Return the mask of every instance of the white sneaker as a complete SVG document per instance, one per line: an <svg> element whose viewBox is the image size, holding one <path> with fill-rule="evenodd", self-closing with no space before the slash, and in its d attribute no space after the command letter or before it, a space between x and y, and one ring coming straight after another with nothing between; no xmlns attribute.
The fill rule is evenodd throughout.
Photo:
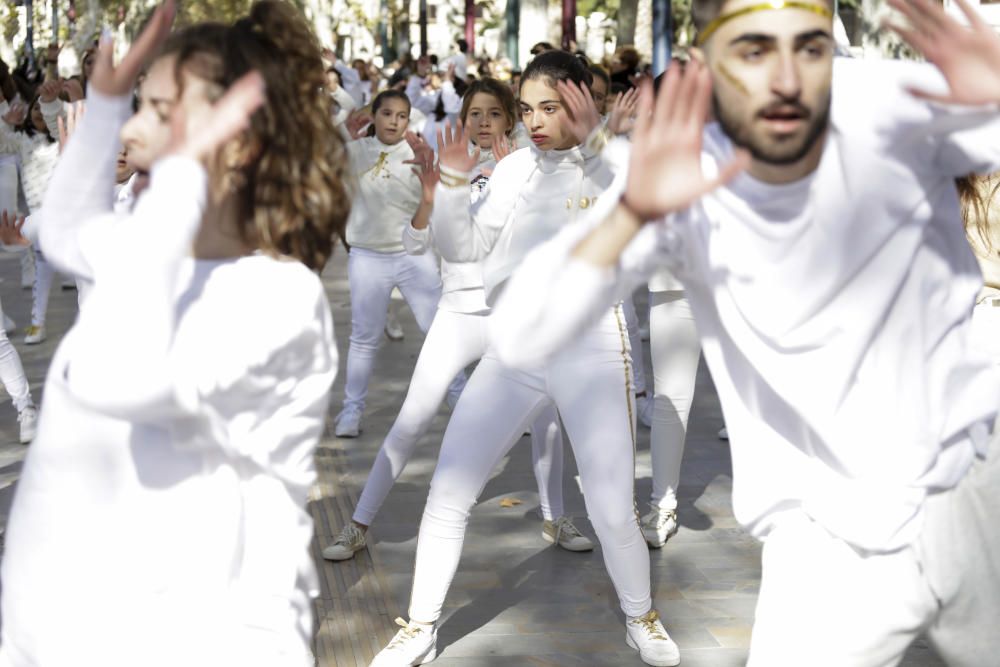
<svg viewBox="0 0 1000 667"><path fill-rule="evenodd" d="M729 439L728 431L727 427L724 427L718 431L718 437L720 440L724 440L728 441Z"/></svg>
<svg viewBox="0 0 1000 667"><path fill-rule="evenodd" d="M678 523L676 510L665 510L653 507L651 511L642 518L641 527L643 535L649 546L653 548L661 548L678 530Z"/></svg>
<svg viewBox="0 0 1000 667"><path fill-rule="evenodd" d="M436 626L405 622L399 617L395 621L401 628L387 646L375 656L369 667L411 667L431 662L436 658Z"/></svg>
<svg viewBox="0 0 1000 667"><path fill-rule="evenodd" d="M568 516L562 516L553 521L543 521L542 537L547 541L569 551L578 552L592 551L595 545L577 529Z"/></svg>
<svg viewBox="0 0 1000 667"><path fill-rule="evenodd" d="M18 420L20 424L20 428L19 437L20 443L25 444L31 443L36 436L38 415L37 409L33 407L27 407L22 410L18 416Z"/></svg>
<svg viewBox="0 0 1000 667"><path fill-rule="evenodd" d="M652 424L652 416L654 404L654 399L646 395L640 396L636 395L637 418L639 423L647 428L651 428Z"/></svg>
<svg viewBox="0 0 1000 667"><path fill-rule="evenodd" d="M404 339L404 332L395 314L391 310L388 315L384 331L388 339L392 341L400 341Z"/></svg>
<svg viewBox="0 0 1000 667"><path fill-rule="evenodd" d="M351 559L357 551L364 549L366 545L366 535L355 523L349 522L341 531L335 540L333 544L327 547L322 552L323 559L334 561L342 561Z"/></svg>
<svg viewBox="0 0 1000 667"><path fill-rule="evenodd" d="M644 616L635 618L629 618L626 625L627 629L626 642L630 647L639 651L640 657L645 664L657 667L673 667L680 664L680 654L678 646L670 638L660 620L657 612L653 610Z"/></svg>
<svg viewBox="0 0 1000 667"><path fill-rule="evenodd" d="M44 325L38 326L33 325L28 328L24 341L28 345L32 345L39 344L45 341L47 337L46 331Z"/></svg>
<svg viewBox="0 0 1000 667"><path fill-rule="evenodd" d="M345 408L337 417L337 422L335 430L336 437L341 438L354 438L359 436L360 432L360 427L361 411L353 408Z"/></svg>

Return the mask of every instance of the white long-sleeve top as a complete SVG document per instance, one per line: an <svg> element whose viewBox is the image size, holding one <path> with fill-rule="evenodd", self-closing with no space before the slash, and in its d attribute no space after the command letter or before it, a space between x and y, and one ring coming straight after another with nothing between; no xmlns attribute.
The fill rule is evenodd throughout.
<svg viewBox="0 0 1000 667"><path fill-rule="evenodd" d="M971 309L983 280L963 232L953 178L964 173L994 171L1000 163L1000 121L995 110L957 110L928 105L907 95L902 82L943 86L937 72L924 66L838 60L834 70L830 132L818 170L799 182L774 186L743 175L682 213L642 229L611 272L571 258L572 248L615 206L624 183L623 173L589 220L529 256L493 315L493 343L504 362L522 366L552 353L612 301L666 266L684 282L731 435L734 478L733 500L736 517L756 535L764 536L783 509L802 509L827 529L862 550L889 551L910 543L920 531L922 500L934 490L954 487L985 447L983 433L1000 407L1000 378L969 344ZM715 125L706 128L703 163L708 175L733 156L732 142Z"/></svg>
<svg viewBox="0 0 1000 667"><path fill-rule="evenodd" d="M176 156L154 165L151 184L129 216L111 212L118 130L131 111L129 98L108 98L91 90L86 116L59 163L43 207L40 234L48 258L59 270L93 282L91 295L57 350L48 373L37 436L25 462L9 522L2 571L3 651L14 665L134 665L138 654L146 665L306 664L312 632L310 597L318 588L309 548L313 527L305 503L315 476L313 452L322 430L337 363L329 308L319 278L298 262L258 254L216 261L194 260L189 253L205 209L208 178L199 164ZM59 597L60 612L53 615L51 601ZM73 568L66 567L66 553L73 553Z"/></svg>
<svg viewBox="0 0 1000 667"><path fill-rule="evenodd" d="M481 262L450 262L441 258L440 267L442 282L442 295L437 308L448 311L462 313L486 313L490 310L486 303L483 279L483 267ZM402 242L408 254L418 255L437 251L432 224L421 230L414 229L412 223L403 228ZM469 193L470 205L475 205L481 196L497 163L491 151L481 151L470 185ZM445 211L441 215L448 215L450 211ZM470 146L470 152L475 149Z"/></svg>
<svg viewBox="0 0 1000 667"><path fill-rule="evenodd" d="M385 253L405 251L400 237L404 227L409 226L419 206L422 188L419 179L413 172L413 165L403 163L415 156L405 140L391 146L384 144L375 137L366 137L347 144L352 174L354 195L346 232L347 243L351 246Z"/></svg>
<svg viewBox="0 0 1000 667"><path fill-rule="evenodd" d="M596 148L595 134L582 145L567 150L540 151L533 146L516 151L498 163L483 193L472 206L468 206L470 194L468 188L452 188L440 183L436 189L431 225L434 230L436 246L443 260L455 263L483 262L483 278L487 304L493 305L499 289L532 249L553 237L566 225L574 223L580 213L592 208L613 179L613 173ZM471 179L472 174L450 173L452 177Z"/></svg>
<svg viewBox="0 0 1000 667"><path fill-rule="evenodd" d="M32 136L15 130L4 122L0 122L0 153L17 155L20 161L20 173L22 189L30 212L35 212L40 208L45 192L59 156L58 142L50 141L43 133L36 133ZM42 114L50 133L54 136L58 135L57 120L62 110L62 102L57 100L51 103L40 103ZM9 108L8 102L0 102L0 116L4 115Z"/></svg>

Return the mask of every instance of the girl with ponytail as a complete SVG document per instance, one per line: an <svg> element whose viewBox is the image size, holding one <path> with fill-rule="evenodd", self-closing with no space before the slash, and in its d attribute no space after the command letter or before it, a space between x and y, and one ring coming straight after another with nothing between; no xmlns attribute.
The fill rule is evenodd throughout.
<svg viewBox="0 0 1000 667"><path fill-rule="evenodd" d="M347 144L356 196L347 227L346 239L350 248L348 264L351 298L351 330L343 408L337 418L336 437L358 437L376 354L386 325L387 311L393 289L398 287L411 309L421 330L425 332L430 328L441 296L441 279L433 255L407 255L402 240L403 230L413 222L427 219L431 207L421 200L421 181L413 171L414 153L405 140L411 109L409 98L401 90L389 89L379 94L372 103L372 120L368 136ZM449 389L449 399L453 405L464 385L464 373L460 373Z"/></svg>
<svg viewBox="0 0 1000 667"><path fill-rule="evenodd" d="M319 584L308 550L314 528L305 504L316 475L312 457L323 427L337 364L330 313L319 274L350 207L343 182L344 149L332 123L319 46L292 3L261 1L236 25L200 24L168 37L175 8L170 0L160 7L121 64L113 66L111 39L103 38L90 82L88 108L55 170L39 223L40 243L53 265L91 286L77 322L64 338L50 367L36 440L24 466L10 519L2 568L4 621L0 664L14 666L311 665L311 600ZM134 166L149 173L150 183L129 215L111 211L119 131ZM140 109L130 118L135 77L151 59L140 92Z"/></svg>
<svg viewBox="0 0 1000 667"><path fill-rule="evenodd" d="M488 481L491 471L533 420L550 402L555 404L576 454L588 515L600 541L605 562L627 621L626 641L647 665L679 665L679 653L651 605L649 554L635 515L633 486L635 427L631 363L623 317L618 306L607 311L598 327L582 335L556 357L526 369L504 366L491 343L473 374L448 424L420 526L408 622L373 662L371 667L407 667L428 662L436 657L436 625L459 561L470 510ZM603 138L599 115L587 90L592 74L571 54L554 51L537 56L524 71L520 89L520 112L534 146L516 151L498 163L480 199L470 208L470 180L477 167L478 151L469 152L470 127L441 138L440 147L440 182L436 187L431 221L436 247L447 262L483 262L484 302L492 307L515 269L530 252L576 220L612 182L613 174L598 154ZM575 105L582 95L587 106Z"/></svg>

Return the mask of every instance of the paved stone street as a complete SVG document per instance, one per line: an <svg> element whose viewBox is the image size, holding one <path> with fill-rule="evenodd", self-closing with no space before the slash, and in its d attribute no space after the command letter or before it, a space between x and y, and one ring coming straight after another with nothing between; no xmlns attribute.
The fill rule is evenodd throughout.
<svg viewBox="0 0 1000 667"><path fill-rule="evenodd" d="M584 666L641 665L637 655L625 645L623 619L599 551L579 555L556 549L543 542L528 440L524 438L497 468L471 518L462 564L450 593L440 631L438 665L480 667L507 665ZM324 591L317 605L319 628L316 653L322 667L364 666L394 633L393 618L406 615L418 525L447 417L444 407L374 523L368 551L345 563L324 563L318 555L350 516L371 463L402 402L422 338L410 313L403 309L404 342L384 344L377 366L361 437L352 441L325 437L316 456L321 478L310 507L317 522L316 556L320 563ZM723 421L709 375L701 369L682 474L679 534L662 550L651 552L655 603L682 651L683 666L735 667L745 662L760 574L759 545L736 524L730 506L731 476L728 445L715 437ZM75 291L61 291L57 284L53 290L49 319L49 341L40 346L25 347L20 332L14 339L38 400L48 360L75 315ZM331 419L340 409L350 322L345 256L341 250L324 275L334 315L342 365L330 411ZM6 401L0 408L0 526L4 526L25 448L17 444L17 422L13 408ZM5 311L23 328L29 322L30 292L20 290L17 255L0 253L0 293ZM567 510L578 518L577 525L593 539L593 531L586 520L571 453L567 450L565 484ZM648 430L639 429L636 493L641 504L650 494ZM908 667L926 667L942 664L922 642L913 648L904 664ZM511 508L500 507L502 498L515 498L523 502Z"/></svg>

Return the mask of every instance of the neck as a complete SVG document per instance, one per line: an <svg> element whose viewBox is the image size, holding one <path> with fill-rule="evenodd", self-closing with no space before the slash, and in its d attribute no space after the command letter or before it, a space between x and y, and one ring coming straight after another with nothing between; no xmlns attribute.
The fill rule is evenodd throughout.
<svg viewBox="0 0 1000 667"><path fill-rule="evenodd" d="M815 171L819 166L825 146L827 134L826 131L814 144L808 153L799 160L791 164L778 165L753 159L747 171L750 176L764 183L779 185L794 182L806 177Z"/></svg>
<svg viewBox="0 0 1000 667"><path fill-rule="evenodd" d="M240 234L239 208L235 197L230 194L218 199L211 194L196 237L194 241L193 252L195 258L213 260L234 258L252 254L255 250Z"/></svg>

